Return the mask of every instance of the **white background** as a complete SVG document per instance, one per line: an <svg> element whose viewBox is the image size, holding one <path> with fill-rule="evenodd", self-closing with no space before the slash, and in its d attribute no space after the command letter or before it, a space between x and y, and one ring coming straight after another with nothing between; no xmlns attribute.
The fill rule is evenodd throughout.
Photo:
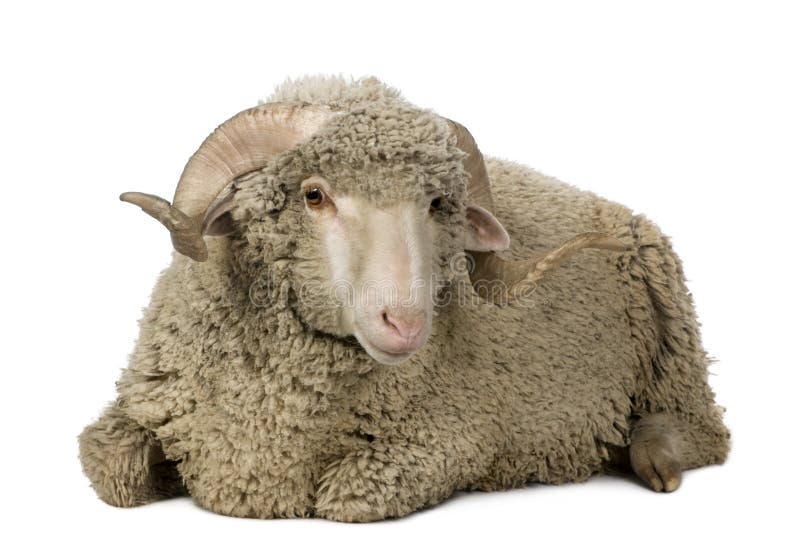
<svg viewBox="0 0 800 558"><path fill-rule="evenodd" d="M798 449L796 404L798 393L797 189L800 185L800 20L791 3L613 2L533 4L529 2L334 2L185 3L27 4L0 8L2 203L2 442L0 508L3 513L0 551L4 556L50 551L80 551L85 556L238 556L495 554L674 556L745 551L771 556L797 554ZM733 433L733 450L727 465L688 472L678 493L653 494L628 479L598 478L581 485L530 488L503 493L461 495L436 508L401 520L358 526L315 520L255 521L216 516L183 499L124 511L99 502L79 468L76 436L114 396L114 383L137 334L137 321L158 273L169 261L169 235L152 220L117 200L119 192L134 189L170 196L185 161L215 125L263 97L287 77L318 72L376 76L402 90L409 100L467 124L486 153L516 160L648 214L669 234L683 259L700 316L707 350L717 359L711 380Z"/></svg>

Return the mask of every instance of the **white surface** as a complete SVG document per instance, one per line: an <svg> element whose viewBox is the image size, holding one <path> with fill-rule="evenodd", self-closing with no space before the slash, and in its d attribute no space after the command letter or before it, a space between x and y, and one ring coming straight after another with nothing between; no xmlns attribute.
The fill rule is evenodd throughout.
<svg viewBox="0 0 800 558"><path fill-rule="evenodd" d="M800 184L799 22L792 3L669 2L656 9L641 2L534 5L529 3L337 2L222 4L217 5L149 3L83 5L71 2L0 8L3 230L2 317L2 532L0 551L5 556L80 550L84 556L170 555L175 556L430 555L435 550L461 554L610 555L680 556L705 552L797 555L797 356L797 189ZM137 319L170 249L165 230L116 198L121 191L139 189L169 197L188 157L215 125L264 96L286 77L318 72L377 75L417 103L465 123L487 153L514 159L647 213L671 236L684 264L702 321L706 348L717 360L712 381L733 432L733 451L727 465L687 473L682 489L672 495L653 494L625 479L599 478L582 485L532 488L505 493L465 495L404 520L355 527L316 520L251 521L209 514L185 499L125 511L99 502L78 467L76 436L114 394L114 383L137 334Z"/></svg>

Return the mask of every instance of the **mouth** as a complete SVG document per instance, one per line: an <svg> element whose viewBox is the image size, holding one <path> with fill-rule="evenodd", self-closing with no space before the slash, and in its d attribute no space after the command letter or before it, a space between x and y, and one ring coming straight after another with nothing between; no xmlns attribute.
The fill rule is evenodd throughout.
<svg viewBox="0 0 800 558"><path fill-rule="evenodd" d="M414 354L416 350L400 352L393 352L381 348L369 340L367 336L361 332L357 325L354 328L354 334L359 343L371 357L382 364L395 365L404 362Z"/></svg>

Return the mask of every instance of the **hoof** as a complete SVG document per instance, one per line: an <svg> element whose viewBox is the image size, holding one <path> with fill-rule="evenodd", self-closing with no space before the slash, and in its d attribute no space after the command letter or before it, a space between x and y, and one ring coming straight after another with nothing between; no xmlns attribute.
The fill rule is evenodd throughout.
<svg viewBox="0 0 800 558"><path fill-rule="evenodd" d="M634 441L630 447L630 463L633 470L651 489L657 492L673 492L681 485L681 467L670 446L663 438L650 439L652 440Z"/></svg>

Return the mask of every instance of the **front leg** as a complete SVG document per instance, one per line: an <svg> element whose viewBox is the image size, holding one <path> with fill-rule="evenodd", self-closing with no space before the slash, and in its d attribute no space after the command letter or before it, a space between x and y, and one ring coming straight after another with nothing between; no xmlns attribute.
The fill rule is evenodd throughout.
<svg viewBox="0 0 800 558"><path fill-rule="evenodd" d="M79 437L80 459L85 472L97 494L104 501L117 507L130 507L185 494L185 489L174 463L166 459L160 443L153 433L127 417L116 405L111 405L96 422L86 427Z"/></svg>
<svg viewBox="0 0 800 558"><path fill-rule="evenodd" d="M319 480L315 507L317 516L343 522L365 522L406 515L416 510L436 504L449 496L460 482L457 474L445 466L448 458L442 449L437 450L402 441L390 444L373 442L369 447L354 451L328 466Z"/></svg>

